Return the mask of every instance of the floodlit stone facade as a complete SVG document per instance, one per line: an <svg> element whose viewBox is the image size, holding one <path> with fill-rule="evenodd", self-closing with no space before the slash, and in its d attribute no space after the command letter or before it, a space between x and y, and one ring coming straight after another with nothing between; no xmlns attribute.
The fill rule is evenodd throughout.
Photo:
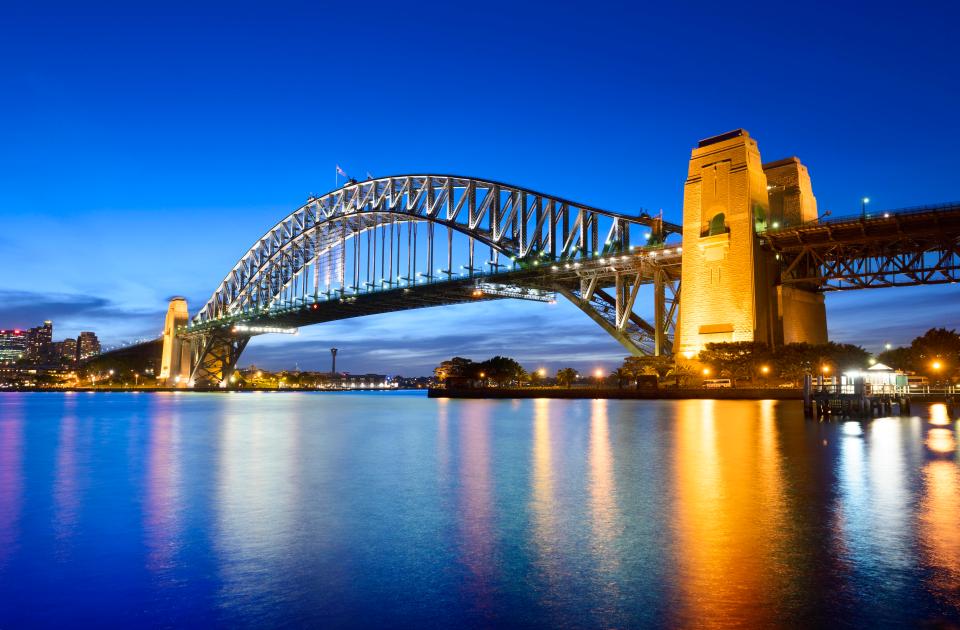
<svg viewBox="0 0 960 630"><path fill-rule="evenodd" d="M161 361L161 367L159 378L168 385L187 386L190 377L191 361L189 342L176 334L177 327L186 325L190 319L186 299L181 297L174 297L169 303L164 325Z"/></svg>
<svg viewBox="0 0 960 630"><path fill-rule="evenodd" d="M816 203L806 168L795 157L763 165L756 141L741 129L701 141L692 153L684 192L682 285L677 350L682 356L693 357L710 342L759 341L775 346L796 341L821 342L826 340L826 320L822 294L801 288L777 286L778 261L762 249L757 233L770 228L785 227L817 219Z"/></svg>

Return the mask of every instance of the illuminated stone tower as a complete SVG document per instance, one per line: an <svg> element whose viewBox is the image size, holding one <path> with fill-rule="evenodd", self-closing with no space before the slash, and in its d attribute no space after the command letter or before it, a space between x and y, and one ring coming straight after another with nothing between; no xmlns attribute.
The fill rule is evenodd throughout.
<svg viewBox="0 0 960 630"><path fill-rule="evenodd" d="M817 205L807 168L796 158L792 157L763 165L767 180L769 207L768 225L774 229L818 221ZM827 343L827 329L824 296L813 287L785 286L777 284L775 288L775 311L777 318L774 331L776 344L802 342L817 344ZM771 275L776 279L777 261L772 261Z"/></svg>
<svg viewBox="0 0 960 630"><path fill-rule="evenodd" d="M684 193L682 287L677 350L683 356L692 357L711 342L760 341L774 346L793 341L819 342L827 338L822 295L804 288L782 288L777 285L778 262L762 248L757 234L769 227L783 227L817 219L816 205L806 168L794 157L763 166L757 144L744 129L702 140L692 152Z"/></svg>
<svg viewBox="0 0 960 630"><path fill-rule="evenodd" d="M163 341L159 379L171 386L187 387L190 376L191 362L189 343L176 335L176 329L187 324L189 319L189 314L186 299L182 297L175 297L170 300L164 324Z"/></svg>

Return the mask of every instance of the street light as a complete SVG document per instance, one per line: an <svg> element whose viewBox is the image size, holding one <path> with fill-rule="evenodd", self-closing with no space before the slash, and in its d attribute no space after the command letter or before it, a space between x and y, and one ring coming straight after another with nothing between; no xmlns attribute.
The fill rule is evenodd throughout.
<svg viewBox="0 0 960 630"><path fill-rule="evenodd" d="M870 201L869 197L863 197L861 201L862 203L862 212L863 216L866 216L866 207L867 205Z"/></svg>
<svg viewBox="0 0 960 630"><path fill-rule="evenodd" d="M708 368L703 368L702 373L704 377L709 376L710 372L710 369Z"/></svg>
<svg viewBox="0 0 960 630"><path fill-rule="evenodd" d="M936 360L932 362L931 366L933 370L938 371L942 368L942 364L940 360Z"/></svg>
<svg viewBox="0 0 960 630"><path fill-rule="evenodd" d="M888 342L884 344L884 348L887 350L889 350L893 347L891 343Z"/></svg>

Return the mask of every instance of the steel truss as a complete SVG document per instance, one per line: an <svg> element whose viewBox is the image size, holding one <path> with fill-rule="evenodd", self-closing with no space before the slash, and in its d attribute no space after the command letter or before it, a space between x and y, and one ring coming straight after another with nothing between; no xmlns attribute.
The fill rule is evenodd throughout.
<svg viewBox="0 0 960 630"><path fill-rule="evenodd" d="M240 355L249 341L250 335L232 333L229 328L213 329L192 338L192 349L193 367L190 379L191 386L200 387L224 387L232 374Z"/></svg>
<svg viewBox="0 0 960 630"><path fill-rule="evenodd" d="M230 328L239 324L296 326L369 314L482 299L517 298L551 302L556 291L570 298L634 353L668 353L675 314L676 284L672 279L666 284L650 271L668 236L680 233L680 227L646 216L630 217L498 182L446 175L407 175L351 183L320 198L312 198L262 236L234 267L181 335L195 340L195 381L212 387L226 381L246 343ZM674 291L658 301L658 325L652 326L631 312L640 283L655 282L661 291ZM579 297L580 275L589 272L595 274L587 300ZM645 269L624 280L632 267ZM613 295L606 293L607 283L614 285Z"/></svg>
<svg viewBox="0 0 960 630"><path fill-rule="evenodd" d="M775 252L780 264L781 283L826 291L950 283L960 281L960 204L898 212L889 212L874 216L839 220L766 233L762 236L764 245Z"/></svg>
<svg viewBox="0 0 960 630"><path fill-rule="evenodd" d="M673 336L679 311L680 281L680 251L678 247L675 253L671 250L669 255L655 258L656 250L637 256L622 256L608 258L603 265L578 272L579 284L572 286L557 286L557 291L566 297L590 317L634 355L652 355L659 356L671 353ZM654 284L654 323L649 323L633 311L641 286L650 283Z"/></svg>
<svg viewBox="0 0 960 630"><path fill-rule="evenodd" d="M630 250L632 244L658 244L681 228L649 217L629 217L498 182L446 175L408 175L357 182L309 201L272 228L239 260L192 322L198 324L243 313L259 312L298 303L309 303L447 280L457 275L480 276L513 268L518 261L554 261L577 260ZM467 237L465 247L454 249L454 233ZM476 248L488 250L484 259Z"/></svg>

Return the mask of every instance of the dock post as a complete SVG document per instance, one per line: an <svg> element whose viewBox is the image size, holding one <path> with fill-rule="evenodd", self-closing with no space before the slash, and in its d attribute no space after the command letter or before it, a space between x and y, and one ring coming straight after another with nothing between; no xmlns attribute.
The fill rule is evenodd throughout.
<svg viewBox="0 0 960 630"><path fill-rule="evenodd" d="M804 412L805 416L810 417L814 415L812 400L812 379L810 374L804 374L803 395Z"/></svg>

